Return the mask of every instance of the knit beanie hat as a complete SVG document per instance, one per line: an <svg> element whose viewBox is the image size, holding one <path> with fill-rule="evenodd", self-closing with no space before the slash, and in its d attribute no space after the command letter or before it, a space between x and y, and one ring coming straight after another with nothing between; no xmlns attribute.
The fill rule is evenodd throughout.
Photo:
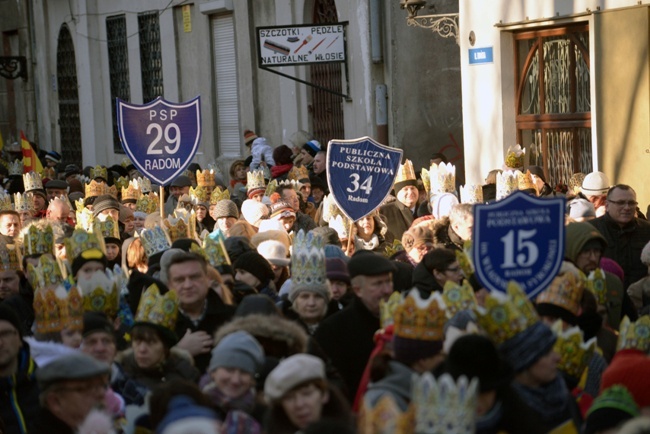
<svg viewBox="0 0 650 434"><path fill-rule="evenodd" d="M268 261L256 251L249 251L240 255L234 263L233 266L234 270L240 269L248 272L257 278L261 283L261 287L265 287L275 276L272 267Z"/></svg>
<svg viewBox="0 0 650 434"><path fill-rule="evenodd" d="M10 323L15 327L18 332L21 339L23 335L23 329L20 320L18 316L11 308L4 304L0 304L0 320L6 321Z"/></svg>
<svg viewBox="0 0 650 434"><path fill-rule="evenodd" d="M73 259L71 266L72 276L76 276L81 267L87 263L93 261L100 262L105 268L108 264L107 259L104 253L96 249L91 249L84 251L78 256Z"/></svg>
<svg viewBox="0 0 650 434"><path fill-rule="evenodd" d="M94 333L99 332L107 333L114 338L115 337L114 333L115 333L113 325L106 315L102 312L89 311L84 313L83 318L83 330L82 334L84 338Z"/></svg>
<svg viewBox="0 0 650 434"><path fill-rule="evenodd" d="M271 212L270 219L279 219L283 217L288 217L292 216L295 217L295 213L292 206L287 202L283 200L279 200L271 205Z"/></svg>
<svg viewBox="0 0 650 434"><path fill-rule="evenodd" d="M95 217L105 210L110 209L120 210L120 203L112 196L108 194L104 194L97 197L93 204L93 215Z"/></svg>
<svg viewBox="0 0 650 434"><path fill-rule="evenodd" d="M208 368L208 372L212 372L218 368L238 368L254 376L264 363L264 352L262 347L254 337L245 331L240 330L225 336L212 351L212 356Z"/></svg>
<svg viewBox="0 0 650 434"><path fill-rule="evenodd" d="M633 418L640 414L639 409L628 389L621 385L615 385L603 391L593 402L586 415L584 434L595 434L599 432L603 432L618 426L623 422Z"/></svg>
<svg viewBox="0 0 650 434"><path fill-rule="evenodd" d="M599 171L595 171L588 174L583 180L581 190L584 195L588 198L594 196L598 196L606 194L609 189L610 184L608 177L604 173Z"/></svg>
<svg viewBox="0 0 650 434"><path fill-rule="evenodd" d="M246 146L250 146L254 140L258 138L258 137L255 132L254 132L250 130L245 130L243 134L244 134L244 142Z"/></svg>
<svg viewBox="0 0 650 434"><path fill-rule="evenodd" d="M337 258L326 258L326 271L328 280L333 281L341 281L349 284L351 283L349 274L346 262L341 259Z"/></svg>
<svg viewBox="0 0 650 434"><path fill-rule="evenodd" d="M505 359L513 368L516 373L523 371L531 366L539 359L547 354L552 350L557 338L551 329L545 324L539 321L518 334L499 345L499 350Z"/></svg>
<svg viewBox="0 0 650 434"><path fill-rule="evenodd" d="M278 165L285 165L293 163L292 157L293 153L289 147L285 145L280 145L273 150L273 158L277 166Z"/></svg>
<svg viewBox="0 0 650 434"><path fill-rule="evenodd" d="M626 387L631 394L639 408L650 407L650 374L650 358L644 353L638 350L628 349L618 351L607 368L603 373L601 379L601 390L604 390L614 385L622 385Z"/></svg>
<svg viewBox="0 0 650 434"><path fill-rule="evenodd" d="M318 141L314 140L309 140L309 141L305 143L302 147L304 149L313 157L321 150L321 145Z"/></svg>
<svg viewBox="0 0 650 434"><path fill-rule="evenodd" d="M232 236L227 238L224 242L225 247L229 257L234 265L239 256L247 252L256 250L248 238L241 236Z"/></svg>
<svg viewBox="0 0 650 434"><path fill-rule="evenodd" d="M429 228L422 226L415 226L405 231L402 237L402 244L404 248L407 252L420 246L427 243L433 243L433 232Z"/></svg>
<svg viewBox="0 0 650 434"><path fill-rule="evenodd" d="M156 429L156 434L181 434L191 432L194 434L211 434L217 432L219 425L219 419L217 414L211 409L197 405L190 397L183 395L172 397L169 403L166 415L158 425Z"/></svg>
<svg viewBox="0 0 650 434"><path fill-rule="evenodd" d="M215 209L215 219L226 217L233 217L237 219L239 218L239 212L236 204L232 201L228 199L224 199L216 203Z"/></svg>
<svg viewBox="0 0 650 434"><path fill-rule="evenodd" d="M259 228L259 226L262 220L268 218L269 214L269 208L264 204L255 200L247 199L242 203L241 208L241 213L245 220L252 225Z"/></svg>

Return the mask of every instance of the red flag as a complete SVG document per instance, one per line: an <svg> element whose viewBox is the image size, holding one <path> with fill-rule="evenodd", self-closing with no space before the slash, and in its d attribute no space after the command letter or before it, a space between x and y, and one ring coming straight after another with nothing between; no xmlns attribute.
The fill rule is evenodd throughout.
<svg viewBox="0 0 650 434"><path fill-rule="evenodd" d="M43 170L43 167L35 151L29 142L26 138L22 129L20 133L21 137L21 145L23 157L23 173L28 173L31 171L41 174Z"/></svg>

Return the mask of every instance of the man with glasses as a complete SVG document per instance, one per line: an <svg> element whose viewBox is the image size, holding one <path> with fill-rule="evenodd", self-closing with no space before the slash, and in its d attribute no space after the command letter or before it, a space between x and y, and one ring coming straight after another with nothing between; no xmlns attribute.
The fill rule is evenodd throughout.
<svg viewBox="0 0 650 434"><path fill-rule="evenodd" d="M625 275L624 288L628 288L630 284L635 282L647 275L647 268L641 261L641 252L646 243L650 240L650 222L636 217L637 206L636 193L629 185L619 184L610 188L607 194L606 205L606 214L589 222L603 235L607 242L607 246L604 251L604 256L613 259L623 268Z"/></svg>
<svg viewBox="0 0 650 434"><path fill-rule="evenodd" d="M5 433L23 433L30 432L40 408L39 403L39 391L35 376L36 366L30 355L30 348L22 339L22 330L20 320L10 307L0 303L0 419L4 422Z"/></svg>
<svg viewBox="0 0 650 434"><path fill-rule="evenodd" d="M73 353L56 359L37 371L36 376L41 390L40 397L42 408L32 432L39 433L75 433L91 411L97 408L103 408L105 398L109 385L109 365L98 361L88 355L81 353Z"/></svg>

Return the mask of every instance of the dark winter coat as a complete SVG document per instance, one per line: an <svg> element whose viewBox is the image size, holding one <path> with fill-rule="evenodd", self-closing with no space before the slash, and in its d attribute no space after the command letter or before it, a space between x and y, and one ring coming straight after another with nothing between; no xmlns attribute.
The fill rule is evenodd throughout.
<svg viewBox="0 0 650 434"><path fill-rule="evenodd" d="M409 229L414 219L413 212L398 200L397 199L382 206L379 211L388 227L388 230L395 238L400 239L405 231Z"/></svg>
<svg viewBox="0 0 650 434"><path fill-rule="evenodd" d="M47 409L40 409L40 411L36 417L34 428L30 432L30 434L75 434L76 430L72 428L58 418ZM9 433L12 431L6 431Z"/></svg>
<svg viewBox="0 0 650 434"><path fill-rule="evenodd" d="M30 350L28 344L23 341L23 346L18 355L18 366L17 373L10 377L4 377L0 378L0 418L4 423L6 433L21 433L32 432L31 429L40 410L39 397L39 388L35 376L37 367L30 355Z"/></svg>
<svg viewBox="0 0 650 434"><path fill-rule="evenodd" d="M417 287L423 297L428 298L429 294L433 292L438 292L442 293L443 289L433 275L432 270L427 269L424 261L422 261L414 268L412 279L413 286Z"/></svg>
<svg viewBox="0 0 650 434"><path fill-rule="evenodd" d="M19 293L11 296L2 302L11 307L18 315L22 323L22 331L24 336L32 336L31 328L35 319L34 307L33 309L34 294L33 290L27 279L21 274Z"/></svg>
<svg viewBox="0 0 650 434"><path fill-rule="evenodd" d="M191 358L187 353L177 350L173 348L165 361L160 365L154 368L148 369L142 369L137 364L132 350L128 350L123 354L121 362L124 371L129 378L151 390L156 386L164 382L176 379L190 381L198 384L200 377L199 371L192 365Z"/></svg>

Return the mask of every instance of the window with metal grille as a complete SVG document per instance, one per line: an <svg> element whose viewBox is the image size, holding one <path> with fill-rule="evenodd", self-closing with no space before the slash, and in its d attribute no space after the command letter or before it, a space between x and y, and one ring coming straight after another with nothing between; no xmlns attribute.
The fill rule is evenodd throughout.
<svg viewBox="0 0 650 434"><path fill-rule="evenodd" d="M592 169L590 81L589 60L589 29L587 23L572 26L515 33L516 85L516 117L517 141L529 152L529 164L543 166L547 181L550 185L567 184L572 174L578 172L589 173Z"/></svg>
<svg viewBox="0 0 650 434"><path fill-rule="evenodd" d="M113 127L113 148L116 153L123 153L117 128L116 99L118 97L123 100L130 101L128 54L126 26L126 22L125 15L106 17L106 25L109 66L110 89L111 95L111 108Z"/></svg>
<svg viewBox="0 0 650 434"><path fill-rule="evenodd" d="M162 64L162 58L160 37L159 16L158 12L154 12L139 13L138 18L140 49L141 72L143 93L143 103L147 103L164 94Z"/></svg>
<svg viewBox="0 0 650 434"><path fill-rule="evenodd" d="M237 80L238 76L237 71L234 28L234 22L232 14L215 16L212 20L214 68L217 102L217 114L219 153L223 156L234 157L241 155L241 135L239 123L239 105Z"/></svg>
<svg viewBox="0 0 650 434"><path fill-rule="evenodd" d="M73 163L81 165L82 159L82 154L77 76L74 46L71 34L67 26L63 24L58 35L57 48L57 82L59 113L59 128L62 154L64 163Z"/></svg>

